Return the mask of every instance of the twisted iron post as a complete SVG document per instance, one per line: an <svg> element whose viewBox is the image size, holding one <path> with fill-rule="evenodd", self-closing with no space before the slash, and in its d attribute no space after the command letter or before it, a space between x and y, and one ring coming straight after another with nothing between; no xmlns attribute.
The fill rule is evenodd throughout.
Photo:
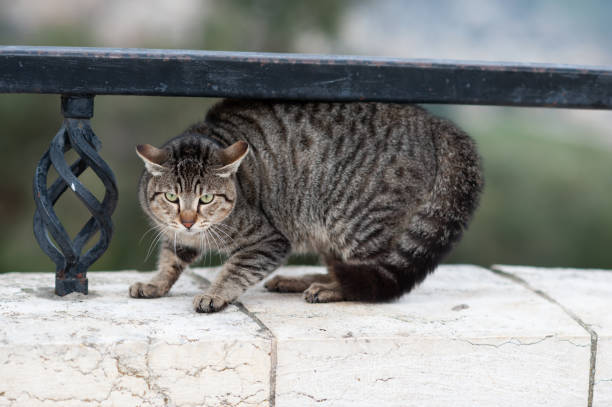
<svg viewBox="0 0 612 407"><path fill-rule="evenodd" d="M64 119L63 124L39 162L35 174L33 188L37 208L34 217L34 234L41 248L56 264L55 294L62 296L73 292L88 293L87 270L108 248L113 231L111 216L116 207L118 195L115 178L111 169L96 152L101 148L101 143L92 130L89 119L93 116L93 95L81 96L63 95L61 100ZM52 207L69 187L86 207L92 216L75 237L71 240ZM105 186L105 194L101 203L77 178L86 168L91 168ZM52 164L60 177L47 189L47 175ZM63 155L72 148L80 157L69 166ZM98 242L84 254L81 253L85 245L99 230L100 234Z"/></svg>

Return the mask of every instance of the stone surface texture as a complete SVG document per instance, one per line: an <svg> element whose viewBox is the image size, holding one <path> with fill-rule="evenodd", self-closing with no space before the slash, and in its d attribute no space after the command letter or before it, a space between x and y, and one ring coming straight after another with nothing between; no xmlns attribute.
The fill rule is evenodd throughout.
<svg viewBox="0 0 612 407"><path fill-rule="evenodd" d="M503 406L587 406L590 336L560 309L521 286L488 270L471 266L442 266L414 291L394 303L382 304L339 303L331 304L311 304L304 302L299 294L270 294L259 285L240 298L244 306L268 327L277 341L276 401L278 406L334 406L338 405L433 406L447 405L460 406L488 405ZM307 268L287 268L278 273L286 275L313 272Z"/></svg>
<svg viewBox="0 0 612 407"><path fill-rule="evenodd" d="M572 313L597 334L597 352L594 370L593 397L593 406L600 407L607 407L612 406L612 271L604 270L583 270L552 268L539 268L515 266L495 266L496 269L509 273L526 281L534 290L538 290L548 295Z"/></svg>
<svg viewBox="0 0 612 407"><path fill-rule="evenodd" d="M238 303L217 314L196 314L192 309L192 297L203 290L219 269L196 269L185 272L168 297L157 299L132 299L126 294L130 282L147 280L151 274L134 272L89 272L90 295L72 294L62 298L52 295L52 273L0 273L0 406L454 406L588 406L591 335L571 314L575 313L599 332L599 349L593 406L612 405L605 389L612 380L610 317L600 310L611 309L611 301L605 295L612 283L607 271L584 276L582 271L568 271L566 278L547 270L512 270L554 298L557 283L560 297L555 303L510 277L474 266L442 266L419 287L395 302L380 304L351 303L309 304L298 294L268 293L261 283L244 294ZM325 271L314 267L285 267L277 273L291 275Z"/></svg>
<svg viewBox="0 0 612 407"><path fill-rule="evenodd" d="M12 273L0 275L0 406L205 406L222 405L267 406L269 396L270 338L254 321L234 306L230 306L224 313L202 316L192 312L191 299L202 289L190 278L180 279L169 297L153 300L132 299L126 294L129 283L150 277L145 273L129 272L107 273L91 272L89 276L90 295L73 294L63 297L54 296L51 286L53 274L31 273Z"/></svg>

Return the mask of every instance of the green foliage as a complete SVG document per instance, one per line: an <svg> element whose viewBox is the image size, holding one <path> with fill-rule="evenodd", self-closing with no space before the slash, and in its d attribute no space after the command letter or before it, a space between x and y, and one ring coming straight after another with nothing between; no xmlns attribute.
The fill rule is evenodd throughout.
<svg viewBox="0 0 612 407"><path fill-rule="evenodd" d="M541 265L539 266L590 267L612 268L612 256L608 245L612 238L612 216L608 201L612 187L610 147L590 145L578 142L572 143L564 142L564 134L556 133L544 123L538 121L538 113L534 112L531 123L520 123L514 115L494 121L486 130L477 122L463 123L463 127L477 140L484 162L486 184L480 207L468 231L448 261L474 263L488 266L495 263ZM564 112L559 110L554 114L560 118ZM587 141L587 135L581 135Z"/></svg>
<svg viewBox="0 0 612 407"><path fill-rule="evenodd" d="M335 34L338 20L347 4L348 0L299 0L295 1L277 0L231 0L215 3L214 11L203 21L203 30L204 48L208 49L246 51L287 52L292 50L293 42L300 33L307 31L316 31L333 38Z"/></svg>

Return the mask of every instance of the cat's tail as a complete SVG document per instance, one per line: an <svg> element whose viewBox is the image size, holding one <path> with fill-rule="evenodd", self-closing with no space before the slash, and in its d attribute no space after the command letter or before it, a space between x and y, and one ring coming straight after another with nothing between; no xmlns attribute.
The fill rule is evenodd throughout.
<svg viewBox="0 0 612 407"><path fill-rule="evenodd" d="M460 238L467 226L477 206L484 183L482 176L481 161L474 142L470 137L448 121L435 118L433 124L432 133L439 136L435 139L437 162L437 170L429 198L418 208L411 218L406 229L398 240L396 249L397 253L406 263L407 268L400 274L400 283L404 293L409 291L432 271Z"/></svg>
<svg viewBox="0 0 612 407"><path fill-rule="evenodd" d="M429 196L413 213L408 219L394 245L385 253L362 264L334 264L332 270L341 285L345 299L367 301L384 301L396 298L409 291L423 280L439 263L460 237L467 225L478 203L483 184L480 159L474 143L467 135L450 123L439 119L434 119L432 133L436 135L437 170Z"/></svg>

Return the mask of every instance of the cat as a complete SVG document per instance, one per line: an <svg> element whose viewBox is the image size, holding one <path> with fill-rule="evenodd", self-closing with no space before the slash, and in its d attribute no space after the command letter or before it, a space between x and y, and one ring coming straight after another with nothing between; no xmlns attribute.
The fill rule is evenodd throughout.
<svg viewBox="0 0 612 407"><path fill-rule="evenodd" d="M419 106L370 102L332 103L223 100L210 109L205 119L159 148L148 145L137 145L137 153L146 166L139 184L139 198L142 208L163 235L157 274L147 283L135 283L129 287L129 295L140 299L166 295L183 270L208 250L217 249L229 256L222 269L206 292L194 297L194 309L199 312L217 312L235 300L249 287L263 279L284 263L292 251L318 253L328 269L328 274L307 275L297 278L275 276L264 284L269 291L302 293L307 302L358 301L372 302L392 300L408 292L432 271L460 237L477 206L483 185L481 162L473 140L449 121L436 117Z"/></svg>

